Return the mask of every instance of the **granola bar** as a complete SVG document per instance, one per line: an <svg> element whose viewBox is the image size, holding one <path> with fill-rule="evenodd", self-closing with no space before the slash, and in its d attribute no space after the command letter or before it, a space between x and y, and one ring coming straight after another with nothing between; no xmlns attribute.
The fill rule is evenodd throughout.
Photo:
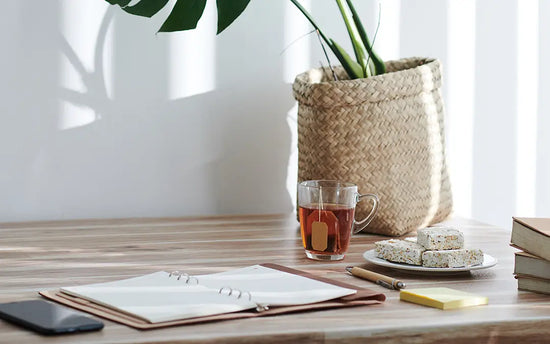
<svg viewBox="0 0 550 344"><path fill-rule="evenodd" d="M483 252L479 249L458 249L454 250L428 251L422 253L422 265L426 267L438 267L445 268L462 267L476 265L483 263Z"/></svg>
<svg viewBox="0 0 550 344"><path fill-rule="evenodd" d="M421 245L428 250L447 250L464 248L464 235L458 230L453 228L439 227L430 227L426 228L420 229L417 232L417 243Z"/></svg>
<svg viewBox="0 0 550 344"><path fill-rule="evenodd" d="M380 241L375 243L375 248L378 259L379 258L385 259L389 261L404 263L415 265L422 265L422 254L425 250L425 248L418 244L413 242L403 240L391 239L389 240Z"/></svg>

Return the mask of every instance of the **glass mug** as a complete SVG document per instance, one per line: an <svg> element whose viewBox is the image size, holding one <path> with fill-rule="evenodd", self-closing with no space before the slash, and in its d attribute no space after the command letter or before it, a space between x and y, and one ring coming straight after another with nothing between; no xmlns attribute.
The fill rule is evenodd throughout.
<svg viewBox="0 0 550 344"><path fill-rule="evenodd" d="M330 180L312 180L298 183L298 195L299 217L302 241L307 257L316 260L339 260L343 259L349 245L351 234L356 234L365 228L371 221L377 212L379 200L375 194L359 194L357 184ZM368 216L360 221L356 221L354 216L356 204L365 198L371 199L373 204L372 208Z"/></svg>

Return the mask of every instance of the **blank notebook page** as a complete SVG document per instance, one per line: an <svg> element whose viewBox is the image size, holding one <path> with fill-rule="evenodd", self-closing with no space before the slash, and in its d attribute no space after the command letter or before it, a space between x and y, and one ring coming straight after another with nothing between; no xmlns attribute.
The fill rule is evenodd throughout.
<svg viewBox="0 0 550 344"><path fill-rule="evenodd" d="M221 295L215 290L199 285L188 285L182 280L172 277L166 272L158 272L147 275L118 281L80 286L60 288L62 292L88 299L105 306L111 307L136 316L153 323L158 322L239 311L257 307L255 303L243 298L239 299L232 297Z"/></svg>
<svg viewBox="0 0 550 344"><path fill-rule="evenodd" d="M213 274L197 276L200 285L218 289L225 286L241 290L250 292L254 301L260 304L264 304L277 306L306 304L324 301L357 293L355 289L349 289L337 286L305 277L258 265Z"/></svg>
<svg viewBox="0 0 550 344"><path fill-rule="evenodd" d="M163 271L128 279L111 282L61 288L62 292L93 301L99 304L132 314L153 323L157 322L234 312L255 308L260 304L277 306L306 304L324 301L356 293L356 290L344 288L296 275L258 265L207 275L197 275L198 284L185 284L185 277L180 280ZM227 295L228 287L236 291L232 296ZM221 288L226 288L224 294L219 292ZM239 293L243 296L238 298Z"/></svg>

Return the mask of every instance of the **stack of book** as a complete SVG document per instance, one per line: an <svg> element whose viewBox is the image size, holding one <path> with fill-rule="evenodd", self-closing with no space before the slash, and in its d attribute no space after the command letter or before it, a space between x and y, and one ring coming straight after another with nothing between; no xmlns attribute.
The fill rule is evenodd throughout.
<svg viewBox="0 0 550 344"><path fill-rule="evenodd" d="M515 253L515 264L514 273L518 281L518 289L548 294L550 294L550 218L519 218L513 217L513 223L511 241L511 245L523 251Z"/></svg>

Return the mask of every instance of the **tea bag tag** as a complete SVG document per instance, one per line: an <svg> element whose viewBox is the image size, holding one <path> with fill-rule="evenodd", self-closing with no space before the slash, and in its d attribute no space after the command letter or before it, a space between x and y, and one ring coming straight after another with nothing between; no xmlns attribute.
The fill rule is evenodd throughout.
<svg viewBox="0 0 550 344"><path fill-rule="evenodd" d="M327 249L328 243L328 225L324 222L314 221L312 225L311 244L313 249L317 251L323 251Z"/></svg>

